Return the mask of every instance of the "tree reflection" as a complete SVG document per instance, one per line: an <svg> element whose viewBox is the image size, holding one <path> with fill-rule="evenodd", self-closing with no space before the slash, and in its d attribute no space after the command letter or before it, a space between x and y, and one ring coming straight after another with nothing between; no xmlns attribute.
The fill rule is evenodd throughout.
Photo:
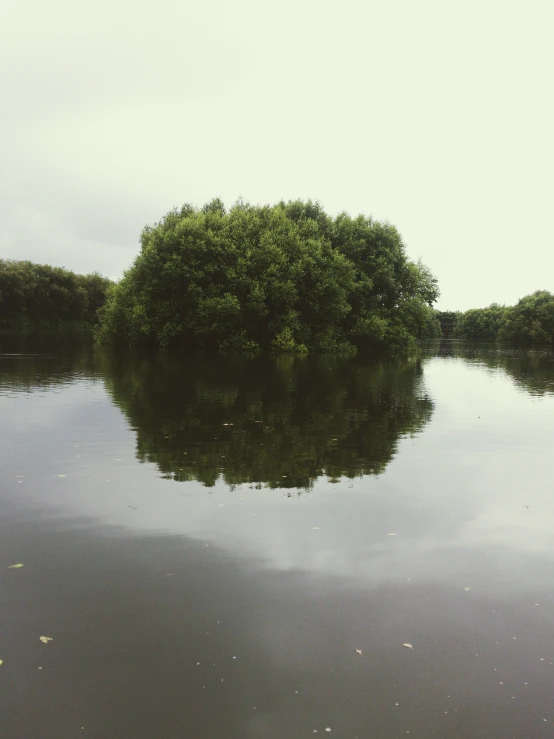
<svg viewBox="0 0 554 739"><path fill-rule="evenodd" d="M92 339L89 335L76 332L69 335L58 335L54 334L41 336L33 335L0 336L0 391L17 391L28 392L38 389L46 389L58 386L65 386L81 378L97 378L97 373L94 361L94 355Z"/></svg>
<svg viewBox="0 0 554 739"><path fill-rule="evenodd" d="M541 396L554 393L554 351L550 349L514 349L494 343L447 340L437 342L427 342L425 351L429 355L462 358L468 362L486 367L493 370L501 370L508 375L517 387L533 395Z"/></svg>
<svg viewBox="0 0 554 739"><path fill-rule="evenodd" d="M265 484L274 488L309 488L317 477L324 474L332 479L380 474L395 455L400 436L419 432L432 415L433 405L423 388L421 363L417 360L389 362L331 357L221 358L136 354L97 349L106 384L115 403L122 409L137 435L137 457L142 461L154 462L165 476L182 481L195 479L211 487L221 478L230 486L242 483Z"/></svg>

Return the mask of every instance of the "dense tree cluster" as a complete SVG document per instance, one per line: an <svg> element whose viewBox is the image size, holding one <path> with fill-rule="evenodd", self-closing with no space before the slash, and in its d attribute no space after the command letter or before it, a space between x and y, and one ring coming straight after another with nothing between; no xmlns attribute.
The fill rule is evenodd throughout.
<svg viewBox="0 0 554 739"><path fill-rule="evenodd" d="M296 201L269 206L255 206L240 201L227 212L220 200L214 200L198 210L188 204L167 214L160 222L143 230L140 253L132 267L110 293L101 313L96 338L105 343L149 343L161 346L180 345L214 347L227 351L350 351L367 344L404 348L423 335L430 318L431 306L438 297L437 283L426 267L408 260L400 234L394 227L360 216L354 219L344 213L332 219L317 203Z"/></svg>
<svg viewBox="0 0 554 739"><path fill-rule="evenodd" d="M486 308L469 310L464 313L459 314L454 331L454 335L459 338L480 340L499 341L520 345L554 343L554 295L547 291L541 290L521 298L515 306L510 307L493 304Z"/></svg>
<svg viewBox="0 0 554 739"><path fill-rule="evenodd" d="M516 306L508 309L499 330L498 338L502 341L507 341L518 344L529 344L554 343L554 295L547 291L541 290L520 299Z"/></svg>
<svg viewBox="0 0 554 739"><path fill-rule="evenodd" d="M111 281L96 273L87 275L82 275L60 268L36 264L29 261L12 261L0 260L0 322L5 326L19 326L63 323L68 322L80 322L84 325L96 322L98 309L104 304Z"/></svg>
<svg viewBox="0 0 554 739"><path fill-rule="evenodd" d="M443 333L440 319L440 315L438 311L432 309L430 311L422 332L421 338L426 339L431 339L443 337Z"/></svg>
<svg viewBox="0 0 554 739"><path fill-rule="evenodd" d="M454 330L454 336L467 339L495 341L498 337L499 330L504 320L507 308L496 304L492 304L488 307L480 309L471 309L459 315Z"/></svg>

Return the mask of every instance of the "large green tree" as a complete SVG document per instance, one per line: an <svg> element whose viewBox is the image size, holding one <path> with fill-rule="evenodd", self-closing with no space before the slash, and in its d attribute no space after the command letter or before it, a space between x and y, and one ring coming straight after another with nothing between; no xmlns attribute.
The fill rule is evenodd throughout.
<svg viewBox="0 0 554 739"><path fill-rule="evenodd" d="M503 341L507 341L518 344L531 344L554 343L554 295L544 290L539 290L519 300L517 304L506 312L498 337Z"/></svg>
<svg viewBox="0 0 554 739"><path fill-rule="evenodd" d="M399 347L408 345L424 333L430 317L430 307L438 296L437 282L426 267L409 261L399 233L393 226L360 216L354 219L344 213L333 219L317 203L296 201L269 206L256 206L240 201L227 212L221 201L216 199L197 210L188 204L167 214L158 224L145 228L141 236L141 250L131 269L111 291L100 313L101 319L96 336L100 342L199 345L227 350L328 351L351 350L368 343Z"/></svg>

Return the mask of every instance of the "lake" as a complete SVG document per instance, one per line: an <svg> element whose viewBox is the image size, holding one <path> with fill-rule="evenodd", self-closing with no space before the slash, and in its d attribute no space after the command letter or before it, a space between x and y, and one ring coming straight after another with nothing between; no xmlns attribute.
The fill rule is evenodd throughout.
<svg viewBox="0 0 554 739"><path fill-rule="evenodd" d="M552 738L554 727L554 502L552 475L554 447L554 354L550 351L516 352L446 340L425 346L422 357L403 360L328 357L247 359L109 351L80 338L0 338L0 574L1 578L0 697L2 736L6 739L112 739L270 739L328 736L340 738Z"/></svg>

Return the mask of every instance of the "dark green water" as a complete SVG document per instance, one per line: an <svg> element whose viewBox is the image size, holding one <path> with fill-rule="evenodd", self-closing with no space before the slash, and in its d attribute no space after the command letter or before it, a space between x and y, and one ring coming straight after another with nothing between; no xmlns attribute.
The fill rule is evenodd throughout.
<svg viewBox="0 0 554 739"><path fill-rule="evenodd" d="M0 339L0 721L2 738L241 739L321 736L344 737L503 738L552 737L554 722L554 502L551 467L554 447L554 356L548 352L506 352L452 342L427 346L422 359L402 362L328 358L247 360L108 352L76 339Z"/></svg>

